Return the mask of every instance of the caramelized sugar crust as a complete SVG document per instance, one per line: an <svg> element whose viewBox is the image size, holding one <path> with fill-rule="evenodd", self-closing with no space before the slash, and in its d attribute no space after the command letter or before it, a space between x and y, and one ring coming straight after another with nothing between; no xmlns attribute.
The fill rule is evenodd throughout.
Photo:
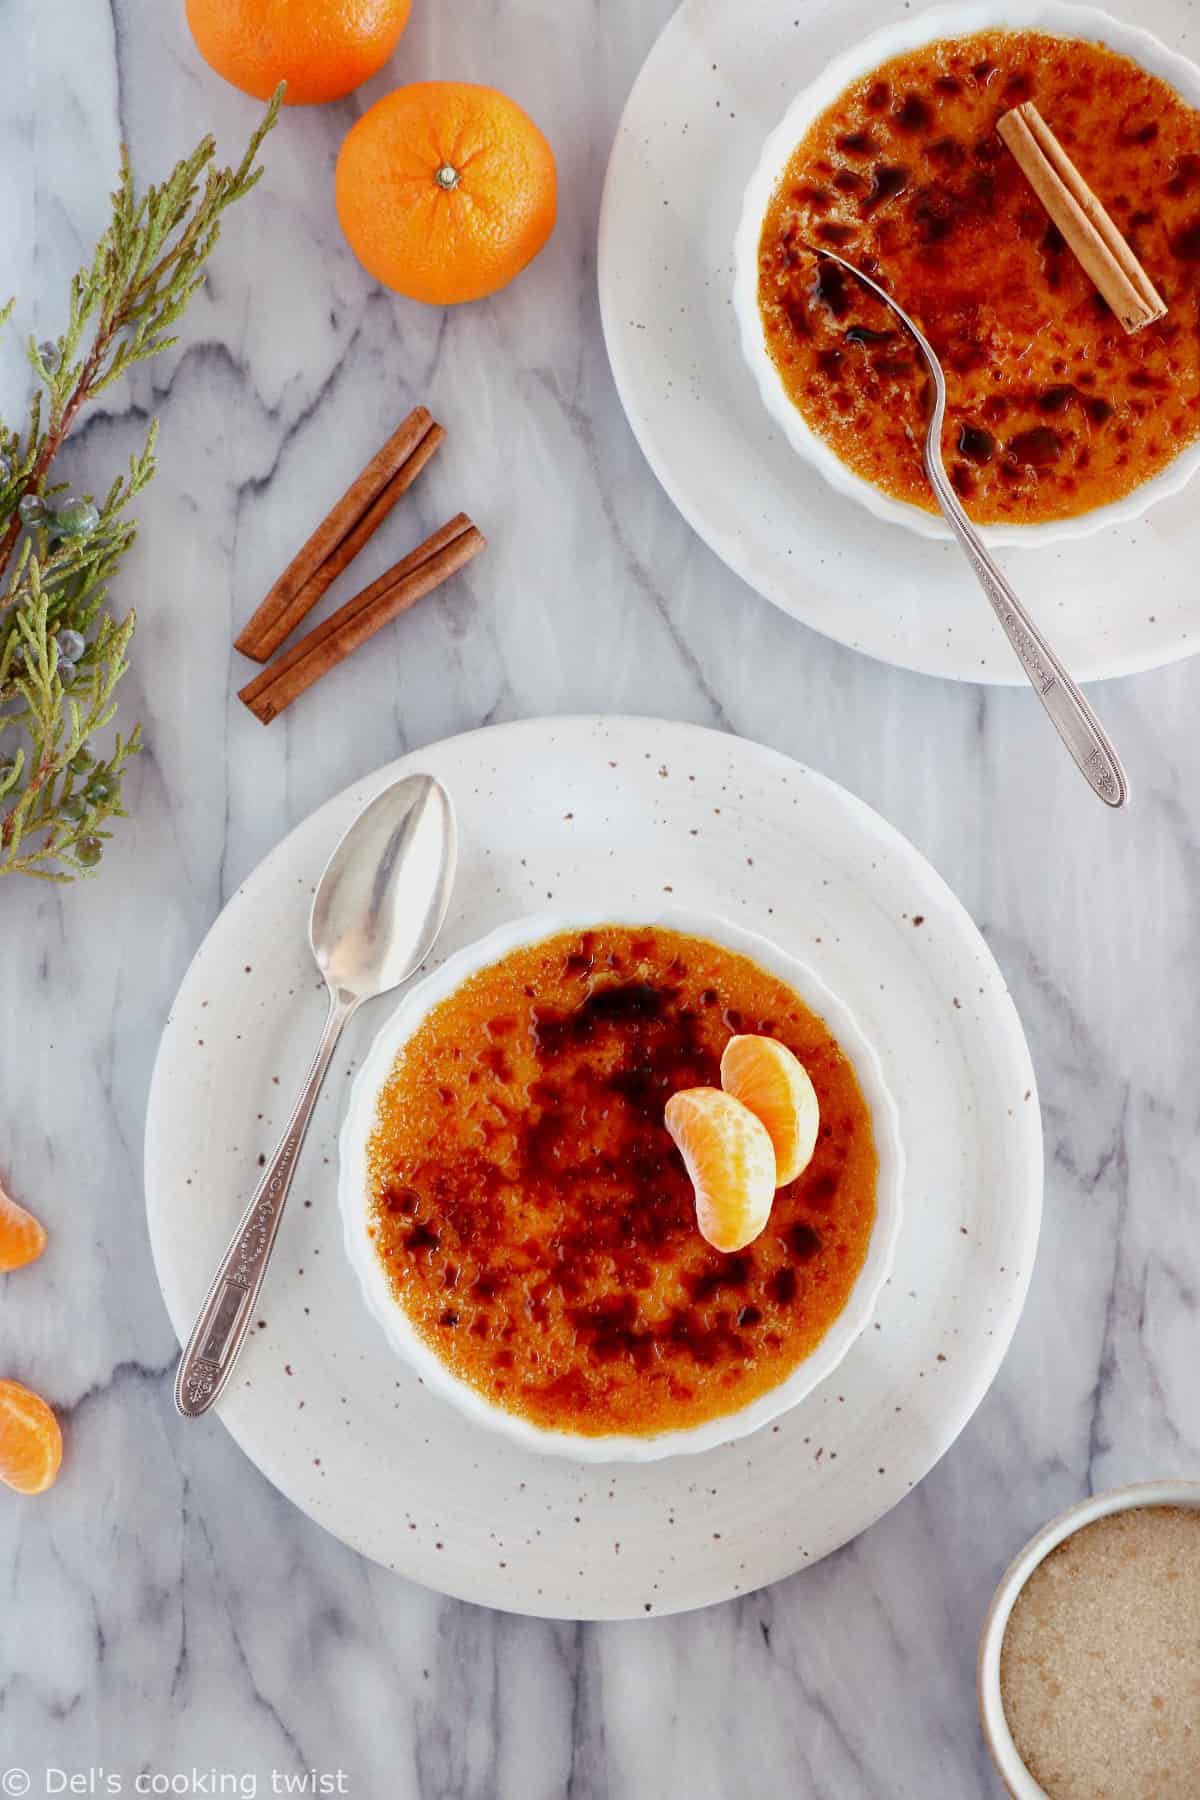
<svg viewBox="0 0 1200 1800"><path fill-rule="evenodd" d="M795 406L852 470L895 498L936 510L921 467L925 378L914 345L881 303L838 267L805 251L802 240L835 248L885 285L928 335L947 374L948 410L942 445L946 466L968 513L977 521L1026 523L1074 516L1123 495L1163 468L1200 430L1200 119L1163 81L1099 45L1033 32L989 32L939 42L898 57L852 85L814 124L793 156L768 209L760 244L760 306L769 350ZM1098 295L994 129L1003 111L1032 98L1168 302L1167 317L1129 336Z"/></svg>
<svg viewBox="0 0 1200 1800"><path fill-rule="evenodd" d="M517 950L477 974L434 1009L402 1050L383 1093L370 1149L373 1236L396 1296L427 1343L452 1370L491 1400L547 1428L587 1433L645 1433L690 1426L735 1409L777 1384L816 1345L843 1308L866 1253L875 1214L876 1156L870 1117L851 1066L826 1028L791 989L747 959L701 939L657 928L605 927ZM821 1131L813 1161L798 1181L780 1191L763 1235L738 1255L718 1254L698 1233L691 1183L662 1121L665 1102L677 1088L719 1084L719 1057L731 1034L744 1031L776 1035L804 1061L820 1099Z"/></svg>

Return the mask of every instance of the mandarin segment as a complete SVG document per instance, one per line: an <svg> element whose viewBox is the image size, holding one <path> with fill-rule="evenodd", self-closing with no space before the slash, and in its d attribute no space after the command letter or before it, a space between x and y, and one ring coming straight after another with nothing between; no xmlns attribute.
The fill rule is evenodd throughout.
<svg viewBox="0 0 1200 1800"><path fill-rule="evenodd" d="M336 167L336 204L341 225L358 260L380 282L404 296L442 307L484 297L507 285L543 249L556 219L557 183L554 155L541 131L517 104L495 89L459 82L424 82L398 89L372 106L346 135Z"/></svg>
<svg viewBox="0 0 1200 1800"><path fill-rule="evenodd" d="M0 1185L0 1273L8 1273L35 1261L43 1252L46 1242L46 1230L35 1217L10 1197Z"/></svg>
<svg viewBox="0 0 1200 1800"><path fill-rule="evenodd" d="M53 1412L44 1400L20 1383L10 1380L0 1380L0 1479L19 1493L31 1495L45 1491L56 1479L62 1459L62 1440L60 1428Z"/></svg>
<svg viewBox="0 0 1200 1800"><path fill-rule="evenodd" d="M767 1128L738 1100L716 1088L700 1087L676 1091L666 1104L663 1122L678 1148L695 1189L697 1220L701 1234L712 1247L724 1253L737 1252L760 1235L769 1218L777 1184L775 1154Z"/></svg>
<svg viewBox="0 0 1200 1800"><path fill-rule="evenodd" d="M771 1037L744 1034L731 1037L720 1059L722 1089L742 1102L765 1126L775 1150L778 1186L785 1186L799 1177L810 1164L816 1145L820 1119L818 1098L806 1068L786 1045Z"/></svg>
<svg viewBox="0 0 1200 1800"><path fill-rule="evenodd" d="M199 53L218 74L245 93L268 100L281 80L286 82L285 105L320 103L341 98L378 71L392 54L407 23L412 0L187 0L186 17Z"/></svg>

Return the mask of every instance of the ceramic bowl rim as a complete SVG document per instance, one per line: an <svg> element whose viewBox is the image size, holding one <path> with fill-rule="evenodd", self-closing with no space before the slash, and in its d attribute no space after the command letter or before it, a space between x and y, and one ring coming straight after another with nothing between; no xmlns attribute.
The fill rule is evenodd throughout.
<svg viewBox="0 0 1200 1800"><path fill-rule="evenodd" d="M790 399L766 347L758 306L758 250L763 218L782 171L813 120L854 81L892 57L936 40L988 29L1036 29L1102 43L1167 82L1186 103L1200 111L1200 66L1142 27L1131 25L1096 7L1059 0L961 0L888 24L834 57L792 100L767 140L745 190L741 215L734 239L733 304L742 350L767 412L795 450L838 492L856 500L876 517L929 539L951 541L952 535L942 516L894 499L851 470L811 427ZM1071 518L1027 524L992 525L980 528L987 544L1039 548L1140 519L1149 508L1182 490L1200 465L1199 437L1163 469L1123 497Z"/></svg>
<svg viewBox="0 0 1200 1800"><path fill-rule="evenodd" d="M1004 1713L1000 1685L1000 1656L1011 1611L1031 1574L1057 1546L1088 1524L1120 1512L1154 1506L1180 1506L1200 1510L1200 1480L1168 1479L1123 1485L1090 1496L1058 1514L1029 1539L1007 1568L993 1595L981 1630L977 1660L977 1701L984 1740L992 1761L1012 1800L1049 1800L1047 1795L1028 1770L1017 1749Z"/></svg>
<svg viewBox="0 0 1200 1800"><path fill-rule="evenodd" d="M851 1010L811 966L768 938L713 912L686 907L618 904L590 910L546 911L511 920L467 944L408 987L380 1027L355 1076L339 1138L338 1198L347 1253L368 1310L380 1325L391 1349L434 1391L472 1419L528 1449L587 1462L643 1462L716 1448L779 1418L830 1376L868 1325L891 1271L902 1221L905 1160L897 1110L876 1052ZM875 1221L865 1260L844 1307L812 1352L782 1382L739 1409L692 1427L650 1435L614 1434L593 1437L544 1429L491 1403L451 1372L417 1334L392 1292L365 1228L368 1215L366 1151L381 1089L398 1053L432 1008L455 991L469 976L514 950L566 931L594 928L606 924L641 925L683 931L744 955L789 984L824 1019L852 1063L871 1113L879 1163Z"/></svg>

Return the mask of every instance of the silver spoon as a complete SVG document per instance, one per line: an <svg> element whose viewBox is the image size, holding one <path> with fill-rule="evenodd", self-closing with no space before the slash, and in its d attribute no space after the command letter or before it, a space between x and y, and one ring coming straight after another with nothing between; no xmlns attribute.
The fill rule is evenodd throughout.
<svg viewBox="0 0 1200 1800"><path fill-rule="evenodd" d="M812 253L838 263L884 302L915 342L925 362L933 386L934 402L928 418L923 450L924 467L935 496L1047 714L1075 762L1095 792L1109 807L1118 808L1129 802L1129 784L1118 755L1088 701L1009 584L962 507L946 473L941 451L941 435L946 403L946 386L939 359L923 333L893 297L861 269L826 247L807 244Z"/></svg>
<svg viewBox="0 0 1200 1800"><path fill-rule="evenodd" d="M456 825L450 796L434 777L412 774L386 789L359 814L331 856L314 896L309 929L311 947L329 992L329 1012L321 1042L294 1110L219 1267L180 1361L175 1382L175 1404L184 1416L199 1417L215 1402L228 1380L248 1330L318 1094L343 1029L361 1003L395 988L415 973L435 943L448 906L456 864Z"/></svg>

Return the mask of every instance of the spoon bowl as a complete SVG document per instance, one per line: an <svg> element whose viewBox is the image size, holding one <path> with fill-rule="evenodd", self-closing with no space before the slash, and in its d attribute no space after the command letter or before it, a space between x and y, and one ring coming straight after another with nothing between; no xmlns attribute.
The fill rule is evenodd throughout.
<svg viewBox="0 0 1200 1800"><path fill-rule="evenodd" d="M334 851L314 895L309 930L311 951L331 991L360 1002L389 991L411 977L430 951L444 919L454 880L457 850L456 827L450 796L435 778L422 774L409 776L385 790L360 813Z"/></svg>

